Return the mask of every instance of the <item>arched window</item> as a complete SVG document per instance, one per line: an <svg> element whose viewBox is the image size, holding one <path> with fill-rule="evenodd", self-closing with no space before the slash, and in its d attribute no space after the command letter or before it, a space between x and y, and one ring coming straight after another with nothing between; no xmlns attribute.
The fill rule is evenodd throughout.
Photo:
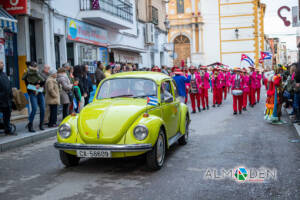
<svg viewBox="0 0 300 200"><path fill-rule="evenodd" d="M177 14L184 13L184 0L177 0Z"/></svg>

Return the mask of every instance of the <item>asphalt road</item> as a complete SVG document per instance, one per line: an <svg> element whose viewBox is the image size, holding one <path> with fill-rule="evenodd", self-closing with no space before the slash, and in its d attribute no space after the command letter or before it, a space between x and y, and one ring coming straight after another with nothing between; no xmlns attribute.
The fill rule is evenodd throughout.
<svg viewBox="0 0 300 200"><path fill-rule="evenodd" d="M44 200L61 199L83 200L92 199L134 200L138 199L149 200L168 200L210 199L214 200L221 199L300 199L300 143L291 143L290 139L297 139L297 134L293 126L289 123L282 125L271 125L263 120L264 104L260 104L241 115L232 116L231 97L219 108L212 108L206 111L192 115L191 134L189 143L185 146L175 145L169 150L165 165L160 171L152 172L148 170L144 158L111 160L99 159L82 160L79 166L72 168L64 168L59 159L58 152L53 148L54 138L0 154L0 200L34 199L40 199ZM234 176L222 177L222 170L231 171L242 165L248 171L248 181L237 181ZM266 174L261 174L259 181L254 174L250 182L250 170L261 170L263 167L271 170L277 174L267 178Z"/></svg>

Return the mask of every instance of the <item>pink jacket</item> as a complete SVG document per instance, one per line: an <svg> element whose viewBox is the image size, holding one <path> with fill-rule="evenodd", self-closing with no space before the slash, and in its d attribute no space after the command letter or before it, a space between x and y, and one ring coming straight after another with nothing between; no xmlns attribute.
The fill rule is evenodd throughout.
<svg viewBox="0 0 300 200"><path fill-rule="evenodd" d="M221 78L221 84L222 86L220 87L225 87L226 85L225 77L223 72L220 72L219 74Z"/></svg>
<svg viewBox="0 0 300 200"><path fill-rule="evenodd" d="M209 77L210 79L209 74L208 72L205 72L204 76L201 77L200 75L201 79L201 87L204 87L204 89L209 89L210 88Z"/></svg>
<svg viewBox="0 0 300 200"><path fill-rule="evenodd" d="M250 76L247 75L243 76L244 81L243 79L244 84L243 91L246 92L250 92L249 83L249 77Z"/></svg>
<svg viewBox="0 0 300 200"><path fill-rule="evenodd" d="M198 73L195 73L196 85L198 89L198 92L201 93L200 86L202 85L202 81L201 78ZM188 76L188 79L191 80L192 74ZM190 83L189 84L190 86Z"/></svg>
<svg viewBox="0 0 300 200"><path fill-rule="evenodd" d="M261 83L262 75L261 74L257 74L256 81L256 88L261 88Z"/></svg>
<svg viewBox="0 0 300 200"><path fill-rule="evenodd" d="M219 74L216 79L214 76L213 74L213 76L211 82L212 80L212 88L214 89L215 88L219 89L222 88L222 84L221 80L222 76Z"/></svg>
<svg viewBox="0 0 300 200"><path fill-rule="evenodd" d="M252 73L249 78L250 80L250 88L255 89L256 89L256 72L252 72Z"/></svg>
<svg viewBox="0 0 300 200"><path fill-rule="evenodd" d="M227 72L225 76L226 83L226 87L230 87L231 85L231 73L229 72Z"/></svg>
<svg viewBox="0 0 300 200"><path fill-rule="evenodd" d="M242 75L240 75L240 83L239 87L236 87L235 82L237 75L236 74L234 75L233 76L231 80L232 91L233 90L238 89L243 90L244 84L244 79Z"/></svg>

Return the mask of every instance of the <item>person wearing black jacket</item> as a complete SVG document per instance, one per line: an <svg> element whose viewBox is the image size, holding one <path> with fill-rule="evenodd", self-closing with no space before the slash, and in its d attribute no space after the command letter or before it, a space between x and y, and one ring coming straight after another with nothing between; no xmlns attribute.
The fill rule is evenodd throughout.
<svg viewBox="0 0 300 200"><path fill-rule="evenodd" d="M39 106L40 114L40 124L39 126L40 130L44 130L43 125L45 109L45 101L44 97L43 92L40 88L44 87L45 81L41 76L38 70L38 66L35 62L31 62L31 66L28 67L28 71L24 73L24 74L22 78L24 80L27 87L27 92L30 98L31 107L32 109L29 118L29 122L27 126L29 132L36 132L33 128L33 120L34 120L37 109L38 105Z"/></svg>
<svg viewBox="0 0 300 200"><path fill-rule="evenodd" d="M7 76L3 71L4 65L3 61L0 60L0 89L1 87L0 94L0 112L4 113L3 114L3 120L4 124L5 134L9 135L12 134L11 131L10 124L10 120L12 108L12 98L13 98L12 94L12 90L10 82Z"/></svg>
<svg viewBox="0 0 300 200"><path fill-rule="evenodd" d="M82 72L83 67L79 65L78 65L74 67L74 71L73 74L74 78L79 80L78 87L80 88L81 96L80 106L79 111L83 108L85 102L84 99L85 98L87 94L86 90L87 90L84 83L83 76L83 70Z"/></svg>
<svg viewBox="0 0 300 200"><path fill-rule="evenodd" d="M84 105L87 105L89 103L90 95L90 94L93 90L93 84L91 78L88 73L88 65L84 65L83 67L82 65L83 76L82 76L84 91L85 89L84 100L85 101Z"/></svg>

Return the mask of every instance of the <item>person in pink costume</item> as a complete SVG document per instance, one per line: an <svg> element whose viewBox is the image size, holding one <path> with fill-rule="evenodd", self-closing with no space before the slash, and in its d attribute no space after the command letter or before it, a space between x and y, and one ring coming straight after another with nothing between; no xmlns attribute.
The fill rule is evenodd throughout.
<svg viewBox="0 0 300 200"><path fill-rule="evenodd" d="M250 96L249 94L250 100L249 98L250 102L250 106L253 107L254 107L254 106L256 103L255 92L256 94L256 76L255 67L253 66L251 66L249 67L251 71L250 74L249 78L250 92Z"/></svg>
<svg viewBox="0 0 300 200"><path fill-rule="evenodd" d="M260 99L261 84L262 76L263 75L261 75L259 70L256 70L256 103L259 103Z"/></svg>
<svg viewBox="0 0 300 200"><path fill-rule="evenodd" d="M203 110L208 109L209 109L209 104L208 91L210 88L209 77L210 79L209 73L207 71L207 67L205 66L201 66L200 69L201 84L200 87L201 92L200 93L201 97L202 105Z"/></svg>
<svg viewBox="0 0 300 200"><path fill-rule="evenodd" d="M243 70L243 80L244 84L243 89L243 110L246 111L247 109L247 100L250 92L249 81L249 76L247 72L247 70L245 67Z"/></svg>

